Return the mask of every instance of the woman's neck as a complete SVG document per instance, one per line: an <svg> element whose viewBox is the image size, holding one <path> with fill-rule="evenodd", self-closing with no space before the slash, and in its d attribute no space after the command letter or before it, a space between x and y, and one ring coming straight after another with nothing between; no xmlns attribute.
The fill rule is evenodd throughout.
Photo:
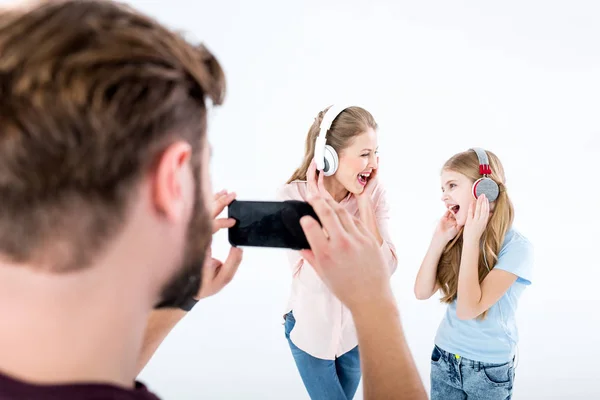
<svg viewBox="0 0 600 400"><path fill-rule="evenodd" d="M339 203L345 198L346 198L349 192L345 187L332 177L324 177L323 183L325 187L329 194L333 197L335 201Z"/></svg>

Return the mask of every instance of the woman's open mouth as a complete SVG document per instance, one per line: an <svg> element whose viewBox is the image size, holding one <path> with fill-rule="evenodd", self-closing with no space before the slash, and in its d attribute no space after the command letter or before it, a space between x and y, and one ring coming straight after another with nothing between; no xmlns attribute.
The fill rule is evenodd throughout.
<svg viewBox="0 0 600 400"><path fill-rule="evenodd" d="M358 181L360 185L365 186L368 182L370 175L370 173L360 173L362 174L358 174Z"/></svg>

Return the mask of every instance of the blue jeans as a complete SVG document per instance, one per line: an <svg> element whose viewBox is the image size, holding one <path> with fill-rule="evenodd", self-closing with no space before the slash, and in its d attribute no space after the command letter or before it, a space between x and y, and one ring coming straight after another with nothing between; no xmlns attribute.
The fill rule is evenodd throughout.
<svg viewBox="0 0 600 400"><path fill-rule="evenodd" d="M317 358L312 356L295 346L290 339L290 334L295 324L295 319L292 312L286 314L285 323L285 335L287 339L297 367L305 387L309 395L312 400L350 400L354 397L360 381L361 373L358 346L334 360L326 360Z"/></svg>
<svg viewBox="0 0 600 400"><path fill-rule="evenodd" d="M480 362L459 357L457 359L455 355L435 346L431 356L431 400L446 400L471 399L476 400L480 399L491 400L510 400L512 396L514 377L514 360L500 364Z"/></svg>

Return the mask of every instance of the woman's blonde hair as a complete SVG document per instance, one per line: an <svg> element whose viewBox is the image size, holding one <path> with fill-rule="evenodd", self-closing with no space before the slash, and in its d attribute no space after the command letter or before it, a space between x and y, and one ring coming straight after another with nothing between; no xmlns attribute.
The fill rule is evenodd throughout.
<svg viewBox="0 0 600 400"><path fill-rule="evenodd" d="M494 153L487 151L492 173L489 177L499 185L499 195L494 204L494 210L489 220L480 242L483 247L479 257L479 282L481 283L489 272L486 266L486 260L490 271L494 268L506 234L512 224L514 216L514 209L506 190L504 169L499 159ZM438 264L437 273L437 279L443 294L441 301L447 303L453 302L457 296L458 280L463 240L463 231L462 227L456 237L447 244ZM450 170L464 175L473 182L482 177L479 173L479 160L473 149L453 155L444 165L442 170ZM477 318L483 319L487 314L487 310Z"/></svg>
<svg viewBox="0 0 600 400"><path fill-rule="evenodd" d="M376 131L377 125L372 115L363 108L355 106L351 106L340 112L333 122L326 136L327 144L333 147L338 155L346 148L351 145L353 139L357 136L365 132L370 128ZM305 154L301 164L287 181L287 183L297 180L306 180L307 171L314 157L315 147L315 142L320 130L320 126L324 116L330 107L320 112L315 119L307 134L305 145Z"/></svg>

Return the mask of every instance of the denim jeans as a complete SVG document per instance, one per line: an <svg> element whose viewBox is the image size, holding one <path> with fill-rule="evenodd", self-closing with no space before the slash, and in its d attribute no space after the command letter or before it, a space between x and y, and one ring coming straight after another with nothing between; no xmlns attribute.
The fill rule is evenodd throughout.
<svg viewBox="0 0 600 400"><path fill-rule="evenodd" d="M460 399L487 400L510 400L512 395L514 378L514 360L500 364L480 362L459 357L435 346L431 356L431 400L456 400Z"/></svg>
<svg viewBox="0 0 600 400"><path fill-rule="evenodd" d="M292 312L286 314L285 323L285 335L287 339L298 370L305 387L309 395L312 400L351 400L354 396L360 382L361 376L360 362L358 346L334 360L326 360L317 358L312 356L295 346L290 339L290 334L295 324L295 319Z"/></svg>

